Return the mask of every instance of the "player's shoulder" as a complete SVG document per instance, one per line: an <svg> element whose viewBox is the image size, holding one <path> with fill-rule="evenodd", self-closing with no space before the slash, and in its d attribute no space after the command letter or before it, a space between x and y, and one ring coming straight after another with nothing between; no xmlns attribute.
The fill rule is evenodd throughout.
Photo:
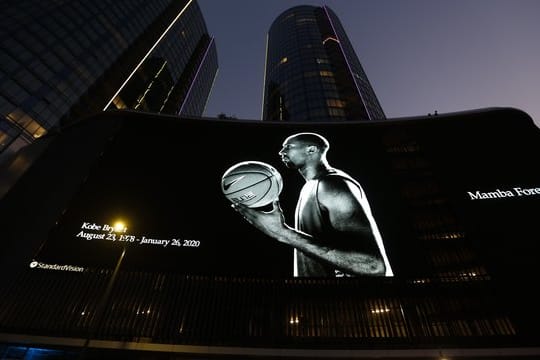
<svg viewBox="0 0 540 360"><path fill-rule="evenodd" d="M346 181L352 181L357 182L350 175L343 171L338 169L330 168L332 169L328 169L326 173L320 178L321 182L332 184L330 183L342 183Z"/></svg>
<svg viewBox="0 0 540 360"><path fill-rule="evenodd" d="M320 177L319 182L319 189L322 191L339 191L348 189L352 185L359 186L358 182L354 180L351 176L344 172L340 170L336 169L330 169L324 176Z"/></svg>

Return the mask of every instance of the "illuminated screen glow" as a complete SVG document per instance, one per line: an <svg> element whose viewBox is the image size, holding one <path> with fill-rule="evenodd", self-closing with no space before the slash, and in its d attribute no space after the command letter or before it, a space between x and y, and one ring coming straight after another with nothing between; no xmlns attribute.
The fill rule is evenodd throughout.
<svg viewBox="0 0 540 360"><path fill-rule="evenodd" d="M533 217L540 212L540 178L533 165L538 158L538 129L514 112L482 115L467 114L410 121L327 123L279 123L162 117L155 115L117 112L103 115L69 131L79 132L89 139L100 135L99 124L117 120L120 130L87 170L87 179L73 196L65 213L59 216L44 245L32 260L36 264L55 264L55 270L68 264L73 267L113 267L122 249L127 249L123 268L196 274L275 277L309 276L388 275L420 278L431 275L433 256L425 249L437 243L459 253L461 244L471 253L485 245L494 251L486 256L497 256L497 244L515 236L525 239L536 236L537 230ZM255 220L233 208L234 203L251 201L263 191L278 193L284 221L291 228L308 234L308 243L340 258L350 260L361 269L338 265L322 255L315 262L300 238L287 239L295 244L279 241L251 224ZM327 140L330 147L325 155L329 166L346 172L352 180L338 180L334 183L316 182L324 176L306 177L299 165L316 160L319 149L306 140L289 142L290 136L306 132L318 134ZM255 162L254 166L224 179L225 171L242 162ZM358 237L354 223L357 219L372 232L365 238ZM362 203L364 214L347 217L346 208L354 208L354 202ZM348 236L331 233L326 220L340 228ZM462 270L469 276L483 275L478 267ZM355 196L341 197L338 187L347 187ZM269 164L281 177L272 177L272 172L259 164ZM58 165L58 177L70 170ZM271 204L255 210L273 212ZM500 254L508 250L500 244ZM60 136L71 136L68 130ZM491 126L487 137L486 124Z"/></svg>

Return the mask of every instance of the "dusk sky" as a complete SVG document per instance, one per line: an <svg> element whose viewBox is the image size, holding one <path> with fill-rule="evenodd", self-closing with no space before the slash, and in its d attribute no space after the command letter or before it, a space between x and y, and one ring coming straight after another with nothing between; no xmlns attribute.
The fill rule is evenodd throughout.
<svg viewBox="0 0 540 360"><path fill-rule="evenodd" d="M222 113L242 119L260 119L263 89L266 35L273 20L284 10L297 5L327 5L338 15L388 118L395 118L423 115L435 112L444 113L491 107L513 107L526 111L540 128L540 20L540 0L311 0L198 0L210 34L215 37L218 52L219 70L204 116L214 117Z"/></svg>

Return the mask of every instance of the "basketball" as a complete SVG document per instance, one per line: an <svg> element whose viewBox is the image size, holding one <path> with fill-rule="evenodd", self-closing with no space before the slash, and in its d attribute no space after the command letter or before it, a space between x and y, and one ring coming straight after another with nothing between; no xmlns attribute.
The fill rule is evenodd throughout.
<svg viewBox="0 0 540 360"><path fill-rule="evenodd" d="M226 170L222 177L221 186L223 193L228 200L234 203L240 203L252 208L256 208L265 206L271 203L278 198L283 186L282 178L279 172L272 166L263 162L255 161L246 161L238 163Z"/></svg>

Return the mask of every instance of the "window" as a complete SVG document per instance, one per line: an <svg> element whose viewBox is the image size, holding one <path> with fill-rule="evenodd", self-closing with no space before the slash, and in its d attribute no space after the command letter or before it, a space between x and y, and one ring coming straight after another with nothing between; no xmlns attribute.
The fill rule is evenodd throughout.
<svg viewBox="0 0 540 360"><path fill-rule="evenodd" d="M327 102L327 104L329 107L344 108L346 104L344 101L337 99L328 99Z"/></svg>
<svg viewBox="0 0 540 360"><path fill-rule="evenodd" d="M319 72L321 76L326 77L332 77L334 76L333 72L325 70L322 70Z"/></svg>

